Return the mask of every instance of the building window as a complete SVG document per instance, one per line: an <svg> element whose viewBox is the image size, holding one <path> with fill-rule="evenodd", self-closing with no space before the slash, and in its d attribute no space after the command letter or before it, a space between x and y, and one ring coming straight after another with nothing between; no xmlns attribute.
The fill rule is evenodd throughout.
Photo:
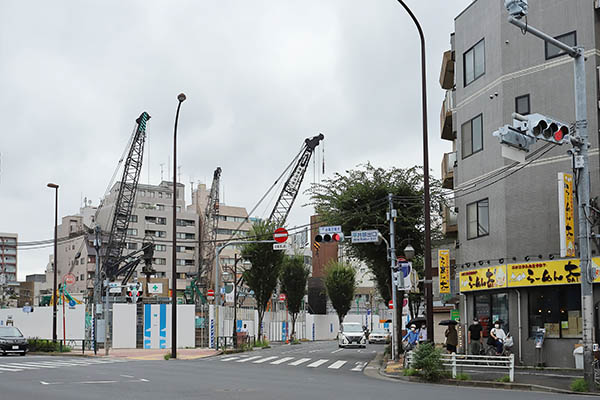
<svg viewBox="0 0 600 400"><path fill-rule="evenodd" d="M496 321L501 321L501 327L505 332L509 332L508 296L507 293L498 293L496 294L481 294L474 296L474 317L478 319L482 327L482 331L483 337L487 337L491 328Z"/></svg>
<svg viewBox="0 0 600 400"><path fill-rule="evenodd" d="M158 198L163 198L163 192L158 192Z"/></svg>
<svg viewBox="0 0 600 400"><path fill-rule="evenodd" d="M461 128L461 139L462 157L463 159L479 151L483 150L483 118L481 113L479 115L463 124Z"/></svg>
<svg viewBox="0 0 600 400"><path fill-rule="evenodd" d="M464 74L464 86L466 86L485 74L485 41L484 38L463 54Z"/></svg>
<svg viewBox="0 0 600 400"><path fill-rule="evenodd" d="M137 223L138 221L138 216L136 215L130 215L129 222Z"/></svg>
<svg viewBox="0 0 600 400"><path fill-rule="evenodd" d="M188 226L195 226L195 222L194 220L178 219L177 220L177 226L187 227Z"/></svg>
<svg viewBox="0 0 600 400"><path fill-rule="evenodd" d="M127 249L130 250L137 250L138 246L138 243L136 243L128 242L127 245Z"/></svg>
<svg viewBox="0 0 600 400"><path fill-rule="evenodd" d="M88 255L88 257L87 262L90 263L95 263L96 261L96 256L94 255Z"/></svg>
<svg viewBox="0 0 600 400"><path fill-rule="evenodd" d="M529 288L529 333L530 337L534 337L539 328L546 328L545 338L576 338L582 336L581 299L580 285L560 285L556 286Z"/></svg>
<svg viewBox="0 0 600 400"><path fill-rule="evenodd" d="M162 204L156 204L156 208L157 210L161 210L161 211L165 209L165 206Z"/></svg>
<svg viewBox="0 0 600 400"><path fill-rule="evenodd" d="M193 233L187 233L177 232L176 234L176 238L179 239L195 239L195 234Z"/></svg>
<svg viewBox="0 0 600 400"><path fill-rule="evenodd" d="M138 232L137 233L137 229L133 228L129 228L128 230L127 228L127 236L137 236Z"/></svg>
<svg viewBox="0 0 600 400"><path fill-rule="evenodd" d="M467 238L470 239L481 237L489 234L489 199L485 199L467 205Z"/></svg>
<svg viewBox="0 0 600 400"><path fill-rule="evenodd" d="M561 56L567 53L555 45L545 42L545 56L546 60ZM560 41L569 46L573 47L577 45L576 32L577 31L573 31L556 37L554 38Z"/></svg>
<svg viewBox="0 0 600 400"><path fill-rule="evenodd" d="M159 251L163 252L166 251L166 245L162 245L159 244L155 245L155 251Z"/></svg>
<svg viewBox="0 0 600 400"><path fill-rule="evenodd" d="M153 260L153 264L158 265L166 265L166 259L164 258L154 258Z"/></svg>
<svg viewBox="0 0 600 400"><path fill-rule="evenodd" d="M531 95L527 94L525 95L519 96L515 98L515 109L516 113L523 115L527 115L530 114L530 96Z"/></svg>

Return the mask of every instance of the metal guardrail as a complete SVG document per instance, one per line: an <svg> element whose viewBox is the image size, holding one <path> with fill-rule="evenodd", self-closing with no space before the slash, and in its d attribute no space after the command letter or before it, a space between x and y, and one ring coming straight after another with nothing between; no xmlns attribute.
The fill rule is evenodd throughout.
<svg viewBox="0 0 600 400"><path fill-rule="evenodd" d="M509 378L510 382L514 382L514 355L504 356L469 355L464 355L454 353L450 354L441 354L442 364L446 367L450 367L452 372L452 377L456 379L457 373L457 369L466 367L473 368L506 369L508 370ZM412 366L414 362L414 352L412 350L405 355L406 364Z"/></svg>

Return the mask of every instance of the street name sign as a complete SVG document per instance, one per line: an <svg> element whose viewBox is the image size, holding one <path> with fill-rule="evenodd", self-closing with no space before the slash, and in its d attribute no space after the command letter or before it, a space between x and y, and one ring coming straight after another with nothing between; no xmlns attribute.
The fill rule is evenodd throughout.
<svg viewBox="0 0 600 400"><path fill-rule="evenodd" d="M351 239L352 243L374 243L379 242L379 230L362 230L360 231L351 231Z"/></svg>
<svg viewBox="0 0 600 400"><path fill-rule="evenodd" d="M342 233L342 229L341 226L325 226L323 227L319 227L319 234L323 235L327 234L338 233Z"/></svg>

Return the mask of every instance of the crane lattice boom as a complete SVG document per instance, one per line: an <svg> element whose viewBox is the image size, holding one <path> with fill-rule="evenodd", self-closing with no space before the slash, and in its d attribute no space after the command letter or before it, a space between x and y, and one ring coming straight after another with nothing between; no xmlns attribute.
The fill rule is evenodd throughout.
<svg viewBox="0 0 600 400"><path fill-rule="evenodd" d="M203 277L202 282L208 287L212 273L215 255L215 251L218 227L219 211L219 193L221 170L218 166L214 172L213 179L204 214L202 229L202 240L200 248L200 263L198 275Z"/></svg>

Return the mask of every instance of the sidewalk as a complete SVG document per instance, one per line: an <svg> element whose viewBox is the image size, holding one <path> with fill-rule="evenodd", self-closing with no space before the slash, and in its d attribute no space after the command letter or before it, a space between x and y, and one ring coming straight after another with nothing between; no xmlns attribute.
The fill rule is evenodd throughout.
<svg viewBox="0 0 600 400"><path fill-rule="evenodd" d="M442 383L457 385L493 387L500 388L541 391L547 391L563 393L572 393L570 387L571 383L576 379L583 378L583 371L572 369L542 369L524 368L516 367L514 383L501 383L496 380L507 375L507 371L499 370L495 371L490 369L480 370L466 367L464 368L458 368L457 372L469 375L469 379L464 381L460 381L449 379ZM382 362L380 373L385 376L406 380L414 381L415 378L403 376L403 364L401 359L398 363L383 359ZM589 395L594 393L584 393Z"/></svg>
<svg viewBox="0 0 600 400"><path fill-rule="evenodd" d="M171 348L167 349L109 349L109 357L116 358L120 358L140 360L163 360L166 354L171 354ZM186 360L196 359L213 356L218 354L221 352L212 349L202 348L197 348L193 349L177 349L177 359ZM98 352L97 357L104 357L104 349L100 349ZM93 352L89 353L85 354L89 356L94 356Z"/></svg>

